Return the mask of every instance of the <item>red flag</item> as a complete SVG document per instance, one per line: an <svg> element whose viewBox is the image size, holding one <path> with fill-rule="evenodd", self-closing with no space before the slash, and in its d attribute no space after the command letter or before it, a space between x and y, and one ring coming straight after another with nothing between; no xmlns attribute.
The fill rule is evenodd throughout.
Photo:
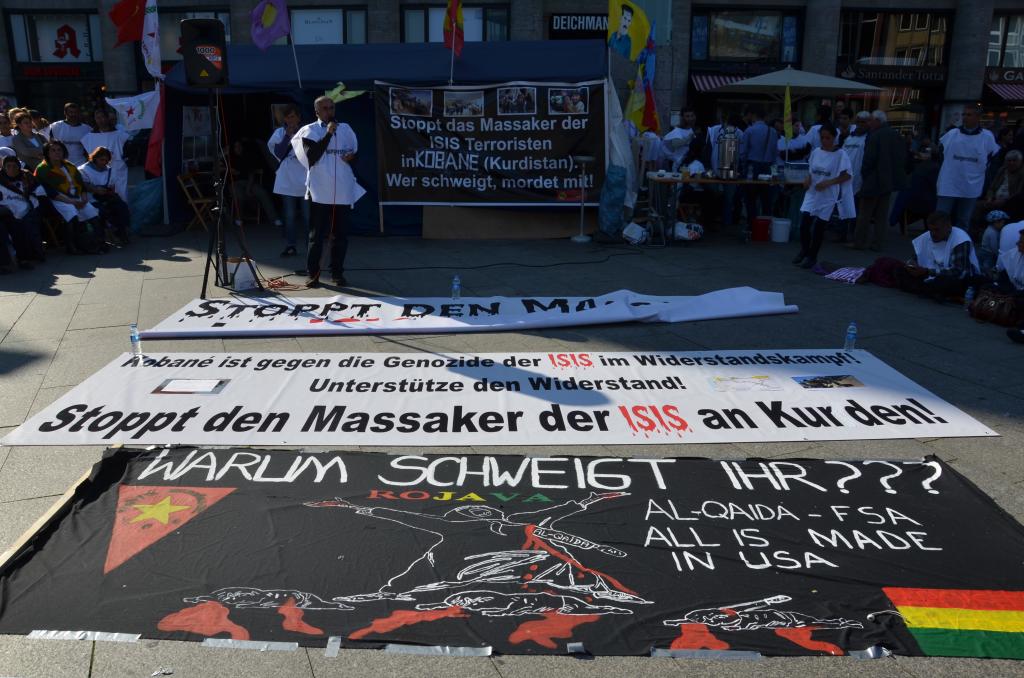
<svg viewBox="0 0 1024 678"><path fill-rule="evenodd" d="M121 0L112 7L109 13L109 17L117 29L117 39L115 47L127 42L141 40L145 13L145 0Z"/></svg>
<svg viewBox="0 0 1024 678"><path fill-rule="evenodd" d="M159 102L148 144L145 165L145 171L154 176L162 176L162 148L164 136L165 120L165 95L163 84L157 84L161 89Z"/></svg>
<svg viewBox="0 0 1024 678"><path fill-rule="evenodd" d="M119 494L111 537L103 574L108 573L157 541L180 528L199 514L231 493L236 488L216 488L161 486L139 486L123 485L119 488Z"/></svg>
<svg viewBox="0 0 1024 678"><path fill-rule="evenodd" d="M456 56L460 56L464 42L464 30L462 6L461 0L448 0L444 24L444 44L446 48L453 50Z"/></svg>

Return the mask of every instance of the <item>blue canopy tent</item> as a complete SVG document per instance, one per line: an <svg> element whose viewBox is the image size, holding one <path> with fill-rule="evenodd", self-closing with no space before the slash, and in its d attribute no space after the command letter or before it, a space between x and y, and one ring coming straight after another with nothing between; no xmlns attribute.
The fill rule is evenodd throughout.
<svg viewBox="0 0 1024 678"><path fill-rule="evenodd" d="M304 119L312 119L312 100L343 81L348 89L371 89L375 80L416 85L438 85L448 83L450 52L439 43L382 43L361 45L301 45L295 47L303 86L298 85L291 46L271 46L265 53L252 45L228 46L229 86L221 90L222 95L271 94L292 100L304 106ZM607 74L607 47L601 40L466 43L461 56L455 62L455 84L482 84L514 81L571 82L604 78ZM354 170L368 193L357 205L352 218L352 232L376 232L378 221L376 140L372 97L362 96L340 103L336 116L351 125L359 138L360 150ZM178 64L167 74L165 167L168 178L180 173L181 157L177 150L182 130L182 106L207 104L208 92L186 84L183 62ZM422 208L388 208L388 232L419 232ZM180 221L187 208L177 190L171 188L168 196L172 217Z"/></svg>

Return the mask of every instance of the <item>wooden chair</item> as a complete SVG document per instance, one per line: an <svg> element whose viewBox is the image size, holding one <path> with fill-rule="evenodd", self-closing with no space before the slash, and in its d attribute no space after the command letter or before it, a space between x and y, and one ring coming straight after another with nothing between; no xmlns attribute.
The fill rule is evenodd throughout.
<svg viewBox="0 0 1024 678"><path fill-rule="evenodd" d="M251 221L257 225L263 222L263 213L262 206L259 200L245 198L238 196L233 199L233 206L234 218L236 221L243 222ZM249 181L257 185L262 186L263 178L263 170L258 169L252 172L250 176ZM228 185L233 187L233 183Z"/></svg>
<svg viewBox="0 0 1024 678"><path fill-rule="evenodd" d="M213 219L212 211L216 203L216 198L204 194L203 190L197 181L194 174L188 173L177 176L178 182L185 196L188 203L194 212L194 216L187 226L185 230L200 226L205 230L209 230L210 226L206 219Z"/></svg>

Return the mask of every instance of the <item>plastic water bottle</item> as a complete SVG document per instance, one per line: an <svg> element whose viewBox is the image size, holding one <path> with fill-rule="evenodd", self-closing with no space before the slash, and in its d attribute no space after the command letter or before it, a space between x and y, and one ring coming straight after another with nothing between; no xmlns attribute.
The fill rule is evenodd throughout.
<svg viewBox="0 0 1024 678"><path fill-rule="evenodd" d="M454 301L461 298L461 281L460 277L457 273L452 279L451 290L451 297Z"/></svg>
<svg viewBox="0 0 1024 678"><path fill-rule="evenodd" d="M964 297L964 308L966 312L970 313L970 307L975 298L976 294L975 287L971 286L966 291Z"/></svg>
<svg viewBox="0 0 1024 678"><path fill-rule="evenodd" d="M855 322L851 322L848 327L846 333L843 350L846 351L850 351L854 350L857 336L857 327Z"/></svg>
<svg viewBox="0 0 1024 678"><path fill-rule="evenodd" d="M135 358L137 363L143 357L141 341L137 325L137 323L130 323L130 333L131 351L133 358Z"/></svg>

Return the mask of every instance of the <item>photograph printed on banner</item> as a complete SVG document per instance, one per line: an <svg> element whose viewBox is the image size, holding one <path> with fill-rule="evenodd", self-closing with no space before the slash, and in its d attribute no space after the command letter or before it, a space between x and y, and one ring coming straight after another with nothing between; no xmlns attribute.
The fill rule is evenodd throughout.
<svg viewBox="0 0 1024 678"><path fill-rule="evenodd" d="M727 376L717 375L708 380L715 392L773 391L784 390L780 383L769 375L757 375Z"/></svg>
<svg viewBox="0 0 1024 678"><path fill-rule="evenodd" d="M480 91L444 91L444 117L482 117L484 112L484 93Z"/></svg>
<svg viewBox="0 0 1024 678"><path fill-rule="evenodd" d="M393 87L389 90L390 109L392 114L407 116L413 116L428 117L432 115L433 91L429 89L412 89Z"/></svg>
<svg viewBox="0 0 1024 678"><path fill-rule="evenodd" d="M498 89L497 115L501 116L510 115L533 115L537 114L536 87L506 87Z"/></svg>
<svg viewBox="0 0 1024 678"><path fill-rule="evenodd" d="M585 114L589 113L589 86L574 88L551 88L548 93L548 113L554 115L562 115Z"/></svg>
<svg viewBox="0 0 1024 678"><path fill-rule="evenodd" d="M820 376L802 376L792 377L792 379L806 389L839 388L860 387L864 386L863 382L851 375L824 375Z"/></svg>

